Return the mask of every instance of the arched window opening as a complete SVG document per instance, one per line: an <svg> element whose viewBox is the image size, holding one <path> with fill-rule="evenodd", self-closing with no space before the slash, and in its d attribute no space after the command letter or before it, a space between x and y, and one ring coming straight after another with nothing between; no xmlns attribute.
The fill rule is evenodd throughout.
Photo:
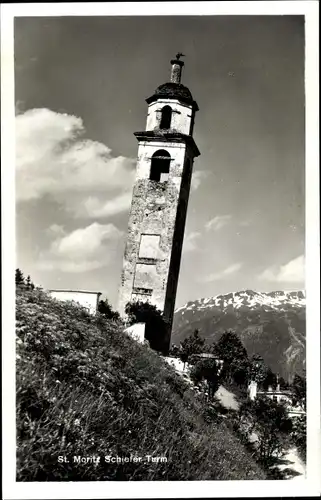
<svg viewBox="0 0 321 500"><path fill-rule="evenodd" d="M165 150L157 150L153 155L151 161L150 180L159 182L163 182L167 181L169 176L170 164L171 158L169 153Z"/></svg>
<svg viewBox="0 0 321 500"><path fill-rule="evenodd" d="M162 108L161 115L160 129L169 129L171 124L172 113L172 109L171 107L167 105Z"/></svg>

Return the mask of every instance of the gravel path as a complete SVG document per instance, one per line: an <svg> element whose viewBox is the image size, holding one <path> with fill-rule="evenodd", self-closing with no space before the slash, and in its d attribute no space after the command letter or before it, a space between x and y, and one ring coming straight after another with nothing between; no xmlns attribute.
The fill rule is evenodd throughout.
<svg viewBox="0 0 321 500"><path fill-rule="evenodd" d="M276 466L281 471L286 474L285 479L292 480L306 480L306 466L299 456L297 449L294 447L288 450L287 450L285 454L280 461L281 463Z"/></svg>
<svg viewBox="0 0 321 500"><path fill-rule="evenodd" d="M221 385L215 394L215 395L219 400L222 405L223 406L228 409L238 410L239 408L239 404L234 394L229 391Z"/></svg>

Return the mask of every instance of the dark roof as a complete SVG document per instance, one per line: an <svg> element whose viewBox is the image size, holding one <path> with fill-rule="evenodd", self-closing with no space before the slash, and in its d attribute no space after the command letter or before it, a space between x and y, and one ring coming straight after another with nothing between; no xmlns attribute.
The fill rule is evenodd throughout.
<svg viewBox="0 0 321 500"><path fill-rule="evenodd" d="M189 89L185 86L180 83L168 82L159 86L155 91L153 95L145 100L148 104L160 98L177 99L187 104L191 104L198 110L197 103L193 99L192 95Z"/></svg>
<svg viewBox="0 0 321 500"><path fill-rule="evenodd" d="M168 82L161 85L156 89L155 94L170 97L184 97L182 98L193 100L192 94L191 93L189 89L185 86L179 83Z"/></svg>
<svg viewBox="0 0 321 500"><path fill-rule="evenodd" d="M216 355L211 353L198 353L193 356L197 357L206 358L215 359L219 359L219 356Z"/></svg>
<svg viewBox="0 0 321 500"><path fill-rule="evenodd" d="M50 292L54 292L71 293L78 293L91 294L102 295L102 293L100 292L90 291L82 290L64 289L51 289L47 290Z"/></svg>
<svg viewBox="0 0 321 500"><path fill-rule="evenodd" d="M134 134L138 141L152 141L156 139L163 142L185 142L192 150L195 157L201 156L199 151L195 142L192 136L173 131L167 130L159 130L146 131L134 132Z"/></svg>

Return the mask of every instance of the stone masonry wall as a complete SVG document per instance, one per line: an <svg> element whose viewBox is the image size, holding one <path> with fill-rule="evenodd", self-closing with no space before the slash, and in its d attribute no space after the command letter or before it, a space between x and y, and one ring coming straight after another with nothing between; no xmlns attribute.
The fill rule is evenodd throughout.
<svg viewBox="0 0 321 500"><path fill-rule="evenodd" d="M181 183L186 154L186 145L182 143L169 143L159 142L147 143L143 142L139 144L136 177L133 193L132 203L129 221L127 241L125 250L119 298L119 312L124 315L126 303L132 300L148 300L164 311L167 289L167 285L178 206L181 188ZM151 157L158 149L164 149L171 154L171 163L168 181L162 183L149 180ZM140 243L142 234L160 235L159 246L158 260L139 258ZM146 295L147 289L153 288L152 295Z"/></svg>
<svg viewBox="0 0 321 500"><path fill-rule="evenodd" d="M173 239L172 253L169 270L165 302L164 311L164 317L166 317L171 329L173 320L177 288L180 268L181 258L187 212L190 188L193 166L193 158L187 155L185 160L178 206Z"/></svg>

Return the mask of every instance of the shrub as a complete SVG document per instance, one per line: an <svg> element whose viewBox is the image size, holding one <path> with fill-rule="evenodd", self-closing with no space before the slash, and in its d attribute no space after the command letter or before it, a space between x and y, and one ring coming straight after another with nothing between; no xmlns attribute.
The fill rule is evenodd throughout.
<svg viewBox="0 0 321 500"><path fill-rule="evenodd" d="M168 354L169 344L169 338L168 340L169 330L168 325L163 316L162 312L156 308L156 306L147 302L137 301L127 303L125 311L128 317L128 321L130 325L137 323L145 323L145 339L148 340L151 348L164 354Z"/></svg>
<svg viewBox="0 0 321 500"><path fill-rule="evenodd" d="M216 359L204 359L196 363L191 370L190 377L195 384L199 384L203 379L206 380L208 387L208 396L210 400L212 400L216 391L218 390L220 383L220 366Z"/></svg>
<svg viewBox="0 0 321 500"><path fill-rule="evenodd" d="M180 353L180 350L178 346L174 344L172 344L170 349L169 352L169 356L175 357L178 358Z"/></svg>
<svg viewBox="0 0 321 500"><path fill-rule="evenodd" d="M301 406L305 411L306 409L306 378L302 377L297 374L295 374L292 384L293 398L293 406L297 405Z"/></svg>
<svg viewBox="0 0 321 500"><path fill-rule="evenodd" d="M257 452L260 460L265 467L270 466L274 459L282 454L285 444L289 442L290 433L292 429L292 420L288 418L286 410L284 406L266 397L259 397L252 401L246 401L241 405L238 420L238 428L246 431L247 438L250 440L251 436L256 435L257 441Z"/></svg>
<svg viewBox="0 0 321 500"><path fill-rule="evenodd" d="M306 448L307 444L306 439L306 415L301 415L303 416L294 417L292 421L292 431L291 436L298 449L299 453L304 461L306 460Z"/></svg>
<svg viewBox="0 0 321 500"><path fill-rule="evenodd" d="M109 303L107 299L103 300L100 300L98 304L98 311L102 314L108 319L115 320L120 320L120 316L118 312L113 310Z"/></svg>

